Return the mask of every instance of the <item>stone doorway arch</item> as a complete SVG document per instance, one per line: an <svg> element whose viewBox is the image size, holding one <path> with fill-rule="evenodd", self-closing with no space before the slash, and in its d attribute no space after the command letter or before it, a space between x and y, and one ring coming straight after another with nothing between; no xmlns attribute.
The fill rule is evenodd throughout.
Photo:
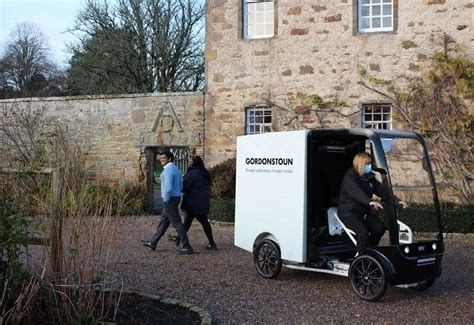
<svg viewBox="0 0 474 325"><path fill-rule="evenodd" d="M172 152L175 156L175 164L180 170L183 176L185 174L188 168L191 155L191 150L189 147L181 146L158 146L154 147L149 147L145 148L146 158L146 175L147 197L147 212L157 215L161 215L161 211L163 206L163 202L161 198L160 187L160 177L162 169L158 159L160 153L166 151Z"/></svg>

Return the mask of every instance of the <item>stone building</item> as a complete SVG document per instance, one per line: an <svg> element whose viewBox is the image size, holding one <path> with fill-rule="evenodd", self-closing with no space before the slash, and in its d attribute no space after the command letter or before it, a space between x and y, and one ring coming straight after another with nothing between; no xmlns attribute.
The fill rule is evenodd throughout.
<svg viewBox="0 0 474 325"><path fill-rule="evenodd" d="M206 18L206 75L205 126L206 130L205 151L207 160L214 164L234 155L236 136L247 134L305 127L319 127L323 121L325 127L357 127L398 128L390 102L359 84L361 66L374 77L387 80L420 75L429 65L435 51L442 51L444 34L462 51L474 55L473 13L474 3L470 0L243 0L208 0ZM338 113L320 117L311 115L304 103L304 98L335 104Z"/></svg>
<svg viewBox="0 0 474 325"><path fill-rule="evenodd" d="M206 93L153 94L0 100L0 108L7 108L13 105L23 109L46 107L50 119L58 118L67 123L69 129L83 149L86 167L105 173L104 177L114 183L142 181L143 173L153 173L156 152L163 148L173 148L179 152L204 155L207 165L213 165L235 156L236 137L245 134L311 127L358 127L398 128L390 102L359 84L361 66L376 78L391 79L406 76L419 76L428 65L434 52L443 50L443 36L448 35L461 50L474 56L473 15L474 4L470 0L218 0L206 0ZM324 103L342 103L334 108L338 112L320 116L311 115L305 103L307 99ZM146 175L149 182L153 175Z"/></svg>

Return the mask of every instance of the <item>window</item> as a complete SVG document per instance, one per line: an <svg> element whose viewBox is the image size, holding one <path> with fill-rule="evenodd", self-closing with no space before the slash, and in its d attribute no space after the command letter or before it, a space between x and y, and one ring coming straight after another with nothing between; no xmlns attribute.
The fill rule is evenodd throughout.
<svg viewBox="0 0 474 325"><path fill-rule="evenodd" d="M381 129L391 129L392 127L391 108L391 104L362 104L362 128Z"/></svg>
<svg viewBox="0 0 474 325"><path fill-rule="evenodd" d="M243 0L243 35L245 39L250 39L269 38L274 36L274 0Z"/></svg>
<svg viewBox="0 0 474 325"><path fill-rule="evenodd" d="M272 109L268 106L250 106L246 108L246 123L245 121L246 127L245 134L256 134L261 133L272 132Z"/></svg>
<svg viewBox="0 0 474 325"><path fill-rule="evenodd" d="M387 31L393 31L393 0L358 0L358 27L360 33L380 32Z"/></svg>

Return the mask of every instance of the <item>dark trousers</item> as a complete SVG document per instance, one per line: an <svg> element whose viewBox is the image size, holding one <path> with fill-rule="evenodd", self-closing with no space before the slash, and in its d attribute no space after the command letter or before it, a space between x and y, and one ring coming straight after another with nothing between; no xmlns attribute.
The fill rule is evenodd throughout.
<svg viewBox="0 0 474 325"><path fill-rule="evenodd" d="M356 233L357 249L359 255L365 254L368 245L373 246L377 246L385 232L385 227L378 217L371 214L367 214L365 218L362 216L353 215L341 216L341 220L348 228L352 230Z"/></svg>
<svg viewBox="0 0 474 325"><path fill-rule="evenodd" d="M211 226L208 220L207 215L199 214L193 214L187 211L185 211L184 219L184 223L186 231L188 231L189 230L194 219L195 218L200 222L202 226L208 240L210 244L215 244L213 237L212 230Z"/></svg>
<svg viewBox="0 0 474 325"><path fill-rule="evenodd" d="M185 227L181 220L178 207L182 197L171 197L169 202L164 202L164 207L163 209L161 221L158 226L156 232L150 241L153 246L156 246L158 242L167 230L170 224L172 224L181 239L182 247L192 249L187 236Z"/></svg>

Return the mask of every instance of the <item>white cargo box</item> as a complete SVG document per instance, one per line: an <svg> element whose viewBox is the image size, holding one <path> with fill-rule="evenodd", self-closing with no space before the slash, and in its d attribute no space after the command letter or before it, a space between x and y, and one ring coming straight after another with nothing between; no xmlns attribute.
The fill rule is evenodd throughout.
<svg viewBox="0 0 474 325"><path fill-rule="evenodd" d="M235 239L235 245L252 253L254 244L259 235L272 234L280 247L282 259L297 262L304 262L306 258L306 243L307 237L306 224L306 188L307 140L308 130L300 131L282 132L243 136L237 137L236 184ZM285 238L284 242L278 242L278 238Z"/></svg>

